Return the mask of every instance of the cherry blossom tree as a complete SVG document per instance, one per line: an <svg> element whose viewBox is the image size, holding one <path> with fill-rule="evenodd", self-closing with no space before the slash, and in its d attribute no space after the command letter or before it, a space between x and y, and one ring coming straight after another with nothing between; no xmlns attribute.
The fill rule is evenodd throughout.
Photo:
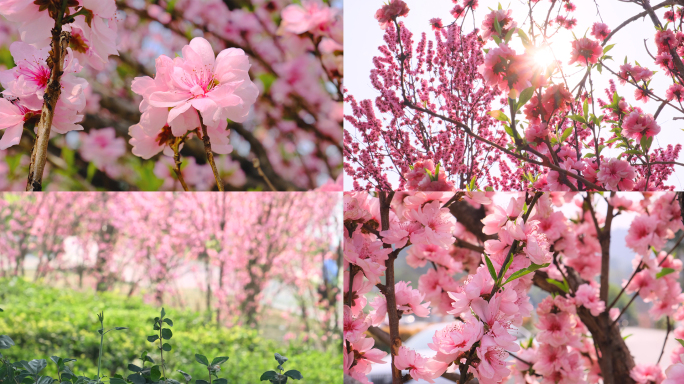
<svg viewBox="0 0 684 384"><path fill-rule="evenodd" d="M0 1L0 129L0 189L104 190L308 190L312 189L341 190L342 148L342 5L327 0L285 1L242 0L72 0L8 1Z"/></svg>
<svg viewBox="0 0 684 384"><path fill-rule="evenodd" d="M413 35L401 18L411 17L410 9L403 0L391 0L377 11L375 16L384 32L384 42L373 62L370 81L378 96L375 100L356 100L353 95L345 95L352 112L344 117L350 123L344 134L345 173L353 179L354 190L476 190L605 191L657 190L672 189L664 184L679 164L680 144L657 147L652 143L662 131L658 118L665 109L680 119L684 113L683 98L684 65L682 59L681 3L666 1L652 6L649 1L634 0L607 5L588 2L576 6L572 1L524 1L515 11L490 4L490 9L473 0L456 1L448 21L432 18L433 37ZM649 17L654 28L642 31L650 61L641 63L611 56L612 38L635 20ZM638 13L618 25L605 25L599 15L604 6L625 8L629 2ZM560 48L565 30L573 31L569 60L560 62ZM577 14L596 19L587 35L575 30ZM648 106L630 104L625 94L616 88L616 82L633 88L635 100ZM483 23L467 27L477 14Z"/></svg>
<svg viewBox="0 0 684 384"><path fill-rule="evenodd" d="M671 356L659 356L667 368L664 372L659 365L636 365L620 331L620 320L638 296L649 306L648 315L667 324L666 341L672 331L681 340L684 309L680 275L683 265L673 252L684 238L682 212L675 193L584 193L404 192L346 192L344 198L344 256L345 260L344 311L345 374L366 383L373 364L383 364L386 353L373 347L377 339L391 350L393 384L411 379L430 381L441 376L456 382L505 383L510 378L527 383L652 383L676 383L681 377L683 347L678 347ZM399 319L403 316L427 317L433 313L453 317L453 323L435 332L430 348L437 354L427 358L401 344ZM624 243L634 252L631 276L623 281L620 291L609 296L610 250L615 222L628 214L633 217ZM416 282L396 281L395 264L400 257L412 268L429 267ZM535 331L533 339L517 343L514 331L531 318ZM529 292L533 285L548 294L534 307ZM375 286L379 292L371 301L368 296ZM378 327L388 323L389 333Z"/></svg>
<svg viewBox="0 0 684 384"><path fill-rule="evenodd" d="M26 264L29 254L38 263L32 278L95 291L121 290L130 296L144 294L147 300L162 305L174 300L176 305L181 305L180 280L205 292L207 313L212 321L222 325L242 324L257 327L270 312L266 311L274 302L271 287L290 292L294 305L282 315L298 319L303 335L315 341L339 339L341 304L341 194L324 192L290 193L253 192L180 194L172 192L150 193L68 193L54 192L40 195L4 194L0 200L0 275L5 276L27 276ZM326 276L329 263L337 266L334 277Z"/></svg>

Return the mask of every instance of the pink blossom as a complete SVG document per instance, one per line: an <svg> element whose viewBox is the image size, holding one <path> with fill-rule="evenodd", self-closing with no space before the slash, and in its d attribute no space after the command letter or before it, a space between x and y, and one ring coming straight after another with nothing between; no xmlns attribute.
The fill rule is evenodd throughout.
<svg viewBox="0 0 684 384"><path fill-rule="evenodd" d="M329 24L333 21L336 16L336 10L326 5L321 0L304 0L299 4L291 4L285 7L282 11L282 23L280 28L285 31L296 34L301 34L307 32L311 32L316 34L329 29Z"/></svg>
<svg viewBox="0 0 684 384"><path fill-rule="evenodd" d="M639 364L634 367L630 373L630 377L634 380L639 384L648 384L653 383L658 384L662 383L665 379L665 375L659 366L654 364Z"/></svg>
<svg viewBox="0 0 684 384"><path fill-rule="evenodd" d="M506 10L500 9L498 10L494 10L486 15L481 27L483 40L489 40L492 35L497 35L502 38L511 30L517 28L517 23L513 19L511 9ZM501 34L498 33L495 27L495 20L497 20L501 29Z"/></svg>
<svg viewBox="0 0 684 384"><path fill-rule="evenodd" d="M453 238L452 233L455 226L455 218L449 212L448 208L441 208L440 201L433 201L417 209L408 211L405 215L408 219L413 220L421 224L424 229L412 233L410 237L412 243L416 244L427 243L431 243L447 247L453 243Z"/></svg>
<svg viewBox="0 0 684 384"><path fill-rule="evenodd" d="M656 122L652 115L643 113L639 109L635 109L625 117L622 125L623 131L623 135L626 137L640 140L643 136L652 137L659 133L661 129L659 125Z"/></svg>
<svg viewBox="0 0 684 384"><path fill-rule="evenodd" d="M433 343L427 345L438 353L436 359L446 362L452 361L462 352L469 351L473 344L480 340L484 333L483 324L472 316L466 316L463 322L456 322L440 330L436 331L433 337Z"/></svg>
<svg viewBox="0 0 684 384"><path fill-rule="evenodd" d="M608 25L599 22L595 22L592 26L591 31L591 35L598 40L604 40L609 35L611 31Z"/></svg>
<svg viewBox="0 0 684 384"><path fill-rule="evenodd" d="M394 359L394 364L397 369L402 370L409 370L412 378L416 380L425 380L431 383L435 383L432 379L433 373L427 366L428 358L422 356L418 353L404 346L400 346L397 356Z"/></svg>
<svg viewBox="0 0 684 384"><path fill-rule="evenodd" d="M628 234L625 239L626 245L641 255L648 255L649 250L649 246L660 246L662 241L655 231L658 225L658 218L645 215L640 215L633 220L628 231Z"/></svg>
<svg viewBox="0 0 684 384"><path fill-rule="evenodd" d="M585 37L572 41L572 46L571 59L568 64L572 64L576 62L582 66L586 66L590 64L596 64L603 51L598 42Z"/></svg>
<svg viewBox="0 0 684 384"><path fill-rule="evenodd" d="M509 355L503 348L498 345L492 337L488 335L484 335L481 341L481 345L476 350L477 354L480 359L480 363L477 368L477 377L484 382L501 382L510 372L507 367L506 360Z"/></svg>
<svg viewBox="0 0 684 384"><path fill-rule="evenodd" d="M150 106L161 108L173 108L169 111L168 124L191 108L197 110L208 124L214 124L221 120L230 119L236 122L241 122L245 121L250 108L255 101L259 91L249 78L248 70L250 66L247 56L241 49L230 48L223 51L216 57L210 44L206 39L196 38L183 48L183 57L174 59L170 77L167 81L168 90L156 91L149 95ZM197 127L187 127L188 131ZM175 130L174 134L181 133Z"/></svg>
<svg viewBox="0 0 684 384"><path fill-rule="evenodd" d="M5 131L0 142L0 149L4 150L11 146L16 145L19 143L22 134L24 123L24 117L25 115L20 108L4 98L0 98L0 130L5 130Z"/></svg>
<svg viewBox="0 0 684 384"><path fill-rule="evenodd" d="M81 138L82 142L80 149L81 156L85 161L92 162L99 169L103 169L107 166L115 162L126 153L126 144L124 138L116 138L116 132L114 128L109 127L90 131L89 134L82 134Z"/></svg>
<svg viewBox="0 0 684 384"><path fill-rule="evenodd" d="M679 84L674 84L670 85L666 92L666 97L668 101L676 100L676 101L680 102L684 101L684 86L683 86Z"/></svg>
<svg viewBox="0 0 684 384"><path fill-rule="evenodd" d="M680 363L676 364L670 366L665 372L667 378L660 384L679 384L684 383L684 364Z"/></svg>
<svg viewBox="0 0 684 384"><path fill-rule="evenodd" d="M599 299L599 294L598 290L594 287L588 284L582 284L577 288L575 295L575 299L578 305L582 305L591 311L592 316L597 316L601 313L604 312L606 307L605 302Z"/></svg>
<svg viewBox="0 0 684 384"><path fill-rule="evenodd" d="M384 5L376 12L375 17L378 21L382 30L386 29L388 25L390 25L392 21L398 17L405 16L408 14L409 10L408 6L404 1L400 0L390 0L389 3Z"/></svg>
<svg viewBox="0 0 684 384"><path fill-rule="evenodd" d="M16 66L8 70L0 72L0 82L5 89L3 93L5 97L19 98L22 104L31 110L40 111L43 105L43 99L50 76L50 71L46 61L49 55L50 46L39 49L23 42L13 42L10 47L10 51L15 62ZM83 91L87 86L86 80L73 75L82 69L77 60L73 59L72 51L68 49L64 64L64 74L61 79L60 83L62 87L58 109L71 109L78 112L84 110L86 102ZM72 129L58 127L60 134Z"/></svg>
<svg viewBox="0 0 684 384"><path fill-rule="evenodd" d="M631 190L634 184L635 173L633 168L627 161L614 158L602 161L597 174L597 180L604 185L607 189L614 190Z"/></svg>

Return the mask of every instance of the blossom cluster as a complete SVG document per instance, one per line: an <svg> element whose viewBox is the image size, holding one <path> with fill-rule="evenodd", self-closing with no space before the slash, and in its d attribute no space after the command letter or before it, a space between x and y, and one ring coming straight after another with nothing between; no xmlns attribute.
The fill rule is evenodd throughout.
<svg viewBox="0 0 684 384"><path fill-rule="evenodd" d="M27 0L0 3L0 14L15 25L19 31L21 40L10 44L10 52L16 66L0 72L0 83L4 89L0 101L0 129L5 130L0 143L0 150L19 144L24 127L30 128L36 124L40 118L46 92L49 84L51 72L48 62L50 51L51 30L55 27L60 9L50 2L39 2ZM86 91L88 84L86 80L76 76L87 65L96 70L101 70L108 61L109 56L118 54L116 43L117 32L115 0L77 0L69 2L64 19L70 19L63 29L71 34L63 66L64 72L61 81L61 94L56 106L52 128L55 132L64 134L71 131L84 129L80 124L86 105Z"/></svg>
<svg viewBox="0 0 684 384"><path fill-rule="evenodd" d="M344 199L345 316L344 321L345 373L364 383L374 364L386 364L386 354L373 346L375 341L366 334L370 327L390 327L390 338L400 323L393 319L409 314L420 318L436 314L454 317L451 324L435 332L430 348L434 353L427 357L399 343L392 351L391 362L398 371L407 371L413 379L431 382L445 373L455 372L477 378L481 383L502 383L512 376L526 383L545 382L582 383L600 381L602 369L598 355L604 347L591 341L599 332L608 332L596 324L601 321L616 322L626 309L609 305L602 296L600 280L602 247L601 232L609 229L612 217L630 213L635 215L625 239L627 246L635 252L634 275L622 285L625 294L639 294L651 308L649 313L654 320L667 316L678 321L684 319L681 303L684 299L679 281L682 263L664 250L666 243L684 228L681 213L673 193L599 196L567 193L530 195L475 192L462 193L436 192L397 192L380 199L375 193L345 192ZM628 375L638 383L658 382L681 373L683 346L672 354L672 366L665 374L658 366L626 364ZM421 275L416 289L407 281L391 282L395 259L403 256L411 268L432 267ZM533 284L552 292L534 308L528 292ZM529 340L518 340L516 331L534 317L535 336ZM460 216L459 209L469 216L476 210L484 211L479 227L470 217ZM610 207L607 216L596 215L600 204ZM675 329L675 336L684 335L681 327ZM388 283L394 283L394 290L388 290ZM389 301L397 308L388 308Z"/></svg>
<svg viewBox="0 0 684 384"><path fill-rule="evenodd" d="M341 3L317 0L293 1L262 1L234 6L221 0L139 1L135 0L69 1L61 29L70 34L61 84L62 91L54 115L44 187L48 189L179 190L178 172L191 189L216 189L216 173L228 189L341 190L342 146L343 48ZM57 1L22 1L0 2L0 51L7 49L14 55L0 55L0 72L10 71L0 81L5 100L0 100L0 130L8 130L1 144L0 189L24 189L29 159L26 139L19 144L22 126L31 131L38 122L50 72L47 59ZM171 155L174 142L182 153L180 171ZM86 147L90 136L97 137L97 147L102 149L102 156ZM214 164L207 157L201 141L209 137ZM117 135L101 134L96 131L113 127ZM86 134L58 135L72 130L86 130ZM119 137L125 140L125 153L115 158L121 149Z"/></svg>
<svg viewBox="0 0 684 384"><path fill-rule="evenodd" d="M435 38L428 40L424 32L416 44L411 32L401 19L410 15L409 7L401 0L394 0L377 11L376 18L384 31L384 42L370 75L371 83L380 96L374 102L347 97L353 112L345 117L354 128L345 132L345 172L353 178L355 190L404 190L420 191L476 189L562 191L600 190L627 191L668 190L667 179L673 174L682 146L674 143L658 148L652 145L662 128L657 119L663 107L684 114L680 101L684 99L681 26L656 24L655 41L658 54L655 61L671 84L660 92L649 88L656 73L645 65L628 61L613 69L610 38L633 19L628 20L614 30L602 21L593 23L588 36L573 38L567 63L558 61L551 45L562 29L573 30L577 23L573 15L578 9L570 2L554 2L549 5L530 0L530 14L501 8L485 10L483 21L470 32L463 26L468 19L467 14L479 12L477 1L456 1L451 14L455 20L448 24L439 19L431 19ZM618 93L614 80L634 88L634 99L644 103L654 100L662 105L653 112L628 104L625 96ZM609 79L605 101L594 87L595 76ZM583 73L574 85L573 66ZM387 177L392 170L397 172L398 184Z"/></svg>

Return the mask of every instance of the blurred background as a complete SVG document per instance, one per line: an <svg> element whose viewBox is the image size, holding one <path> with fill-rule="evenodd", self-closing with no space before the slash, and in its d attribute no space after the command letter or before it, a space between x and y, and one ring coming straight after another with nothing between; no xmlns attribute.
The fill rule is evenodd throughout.
<svg viewBox="0 0 684 384"><path fill-rule="evenodd" d="M127 364L143 364L137 358L145 350L158 362L159 351L146 337L154 334L153 321L163 306L173 322L172 351L163 355L176 380L183 381L178 368L199 379L206 375L206 368L196 362L193 354L230 357L219 375L232 383L256 383L262 372L275 369L274 352L289 357L285 368L301 370L305 383L336 383L342 377L340 275L341 196L337 193L52 193L39 195L5 193L0 200L0 304L0 334L8 334L17 345L2 353L12 361L58 357L78 359L74 364L75 373L96 376L99 344L97 313L104 312L105 328L128 327L125 331L107 333L102 363L107 376L128 375ZM49 364L47 374L56 375L54 364Z"/></svg>

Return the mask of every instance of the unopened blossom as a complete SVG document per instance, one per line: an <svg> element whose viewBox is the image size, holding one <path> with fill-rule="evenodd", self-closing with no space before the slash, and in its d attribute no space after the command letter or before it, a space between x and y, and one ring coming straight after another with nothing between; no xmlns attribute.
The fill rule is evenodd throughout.
<svg viewBox="0 0 684 384"><path fill-rule="evenodd" d="M572 42L572 48L570 64L577 63L582 66L586 66L590 64L596 64L604 51L597 41L583 37Z"/></svg>

